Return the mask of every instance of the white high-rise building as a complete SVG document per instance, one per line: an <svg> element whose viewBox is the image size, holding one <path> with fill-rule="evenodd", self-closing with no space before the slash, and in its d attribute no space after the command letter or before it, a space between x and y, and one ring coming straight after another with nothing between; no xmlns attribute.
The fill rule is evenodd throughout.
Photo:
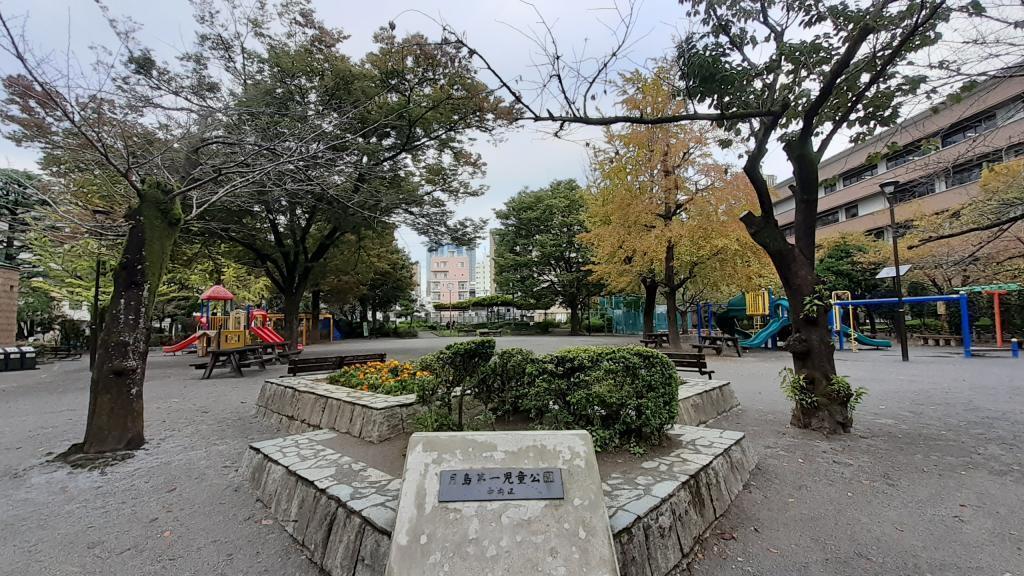
<svg viewBox="0 0 1024 576"><path fill-rule="evenodd" d="M493 269L491 255L487 253L484 257L477 260L475 265L474 276L475 293L477 297L492 295L493 273Z"/></svg>

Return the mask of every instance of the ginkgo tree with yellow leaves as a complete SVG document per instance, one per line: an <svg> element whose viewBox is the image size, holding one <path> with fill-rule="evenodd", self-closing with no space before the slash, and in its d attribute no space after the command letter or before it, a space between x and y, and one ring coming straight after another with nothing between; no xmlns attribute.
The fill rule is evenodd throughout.
<svg viewBox="0 0 1024 576"><path fill-rule="evenodd" d="M741 289L754 289L778 282L765 253L749 237L738 218L756 202L745 176L713 157L716 130L709 124L693 124L629 125L604 130L604 144L593 153L591 180L587 197L587 219L589 231L581 237L593 249L595 264L591 266L596 276L613 290L630 291L644 289L644 331L652 331L655 304L659 291L666 301L670 346L679 347L678 307L703 299L720 298ZM686 105L657 80L658 69L650 76L638 70L623 76L619 84L620 106L635 114L655 116L675 114Z"/></svg>

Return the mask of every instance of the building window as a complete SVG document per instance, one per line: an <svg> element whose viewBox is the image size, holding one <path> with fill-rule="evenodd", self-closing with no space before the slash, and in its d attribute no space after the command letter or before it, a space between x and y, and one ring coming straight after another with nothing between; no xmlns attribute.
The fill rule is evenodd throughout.
<svg viewBox="0 0 1024 576"><path fill-rule="evenodd" d="M970 162L955 166L946 175L945 181L947 189L979 180L986 166L999 163L1002 159L1002 154L998 152L987 154L979 157Z"/></svg>
<svg viewBox="0 0 1024 576"><path fill-rule="evenodd" d="M855 204L850 206L845 207L844 211L844 215L845 219L850 220L848 219L856 218L859 214L858 206L859 205Z"/></svg>
<svg viewBox="0 0 1024 576"><path fill-rule="evenodd" d="M819 215L816 220L816 227L822 227L839 222L839 211L835 210L830 212Z"/></svg>
<svg viewBox="0 0 1024 576"><path fill-rule="evenodd" d="M892 169L896 167L901 166L925 155L925 153L920 144L906 146L901 150L887 157L885 161L887 169Z"/></svg>
<svg viewBox="0 0 1024 576"><path fill-rule="evenodd" d="M860 168L843 176L842 179L843 186L849 186L872 177L878 173L878 167L877 164Z"/></svg>
<svg viewBox="0 0 1024 576"><path fill-rule="evenodd" d="M935 193L936 189L934 180L929 179L927 180L919 180L903 183L897 186L893 193L894 201L897 205L906 202Z"/></svg>
<svg viewBox="0 0 1024 576"><path fill-rule="evenodd" d="M988 131L996 127L996 113L993 111L978 117L970 119L954 125L941 135L941 143L942 147L947 147Z"/></svg>
<svg viewBox="0 0 1024 576"><path fill-rule="evenodd" d="M458 268L465 268L465 262L459 261L458 264Z"/></svg>
<svg viewBox="0 0 1024 576"><path fill-rule="evenodd" d="M865 235L873 238L877 240L885 240L885 232L886 232L885 228L877 228L875 229L866 231Z"/></svg>
<svg viewBox="0 0 1024 576"><path fill-rule="evenodd" d="M822 183L822 195L828 195L833 193L838 190L838 183L836 179L831 179Z"/></svg>
<svg viewBox="0 0 1024 576"><path fill-rule="evenodd" d="M1024 156L1024 142L1016 145L1007 148L1004 156L1006 160L1010 160L1018 158Z"/></svg>

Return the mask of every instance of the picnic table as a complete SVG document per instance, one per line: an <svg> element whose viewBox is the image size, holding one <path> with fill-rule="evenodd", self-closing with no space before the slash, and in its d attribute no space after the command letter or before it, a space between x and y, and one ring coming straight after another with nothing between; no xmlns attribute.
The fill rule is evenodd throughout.
<svg viewBox="0 0 1024 576"><path fill-rule="evenodd" d="M255 365L262 370L266 368L262 345L253 345L233 349L221 350L208 349L208 362L199 362L191 364L196 369L205 369L201 379L209 379L215 369L227 368L239 376L243 376L243 368Z"/></svg>
<svg viewBox="0 0 1024 576"><path fill-rule="evenodd" d="M652 348L660 348L669 344L669 334L666 332L656 332L654 333L644 333L640 341L645 347Z"/></svg>
<svg viewBox="0 0 1024 576"><path fill-rule="evenodd" d="M701 353L706 348L713 349L717 355L721 355L724 348L731 346L736 350L738 357L742 357L742 353L737 336L719 335L699 335L699 343L690 345Z"/></svg>

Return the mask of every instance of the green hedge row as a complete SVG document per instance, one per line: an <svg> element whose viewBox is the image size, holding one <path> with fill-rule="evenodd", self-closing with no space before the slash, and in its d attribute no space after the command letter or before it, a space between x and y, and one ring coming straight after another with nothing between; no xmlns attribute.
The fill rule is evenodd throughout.
<svg viewBox="0 0 1024 576"><path fill-rule="evenodd" d="M664 433L676 420L679 381L672 363L658 352L640 347L605 348L597 347L576 347L541 356L524 349L512 348L496 352L494 339L477 339L456 343L420 359L418 366L436 376L417 392L419 402L428 407L419 421L421 428L429 430L460 430L470 427L491 427L496 417L522 413L528 415L535 427L550 429L585 429L592 435L597 451L622 447L638 453L661 441ZM485 406L484 414L467 423L463 417L465 394L457 394L460 388Z"/></svg>

